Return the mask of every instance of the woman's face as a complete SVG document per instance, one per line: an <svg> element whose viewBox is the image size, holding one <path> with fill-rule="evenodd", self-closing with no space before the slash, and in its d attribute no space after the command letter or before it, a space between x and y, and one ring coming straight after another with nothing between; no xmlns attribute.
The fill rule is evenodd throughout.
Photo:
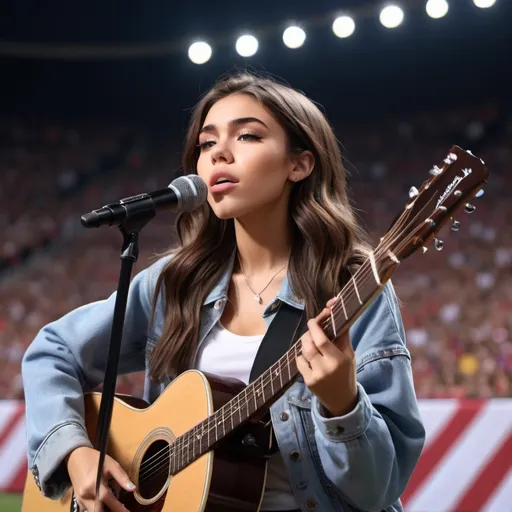
<svg viewBox="0 0 512 512"><path fill-rule="evenodd" d="M273 209L280 203L288 201L290 189L289 182L293 179L295 163L290 159L286 134L283 129L267 110L251 96L244 94L233 94L216 102L208 112L199 135L200 155L197 164L198 175L208 184L208 201L217 217L224 219L241 217L259 211Z"/></svg>

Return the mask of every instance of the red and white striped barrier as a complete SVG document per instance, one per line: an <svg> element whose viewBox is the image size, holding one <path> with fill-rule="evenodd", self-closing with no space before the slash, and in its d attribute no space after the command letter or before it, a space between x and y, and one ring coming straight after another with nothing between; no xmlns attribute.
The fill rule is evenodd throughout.
<svg viewBox="0 0 512 512"><path fill-rule="evenodd" d="M406 512L499 512L512 511L512 398L486 401L420 400L420 408L427 432L427 441L421 457L402 498ZM23 403L12 401L0 401L0 492L22 492L27 469L25 452L26 440Z"/></svg>

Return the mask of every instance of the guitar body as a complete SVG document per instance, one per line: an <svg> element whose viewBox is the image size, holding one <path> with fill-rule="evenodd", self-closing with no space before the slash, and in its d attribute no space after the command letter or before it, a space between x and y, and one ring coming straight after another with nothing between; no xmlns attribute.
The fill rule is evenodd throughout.
<svg viewBox="0 0 512 512"><path fill-rule="evenodd" d="M214 512L259 511L266 478L266 458L262 455L267 452L271 443L271 429L259 422L247 423L225 438L211 451L204 454L173 476L170 475L166 448L177 438L208 417L216 410L234 397L244 386L242 382L223 380L191 369L177 377L150 407L141 400L115 397L110 430L108 454L121 464L138 488L134 494L121 491L119 498L131 512L145 511L158 512ZM22 507L22 512L68 512L72 509L72 490L61 500L51 500L43 496L29 471L27 476ZM85 394L86 426L90 439L94 439L101 398L101 393Z"/></svg>

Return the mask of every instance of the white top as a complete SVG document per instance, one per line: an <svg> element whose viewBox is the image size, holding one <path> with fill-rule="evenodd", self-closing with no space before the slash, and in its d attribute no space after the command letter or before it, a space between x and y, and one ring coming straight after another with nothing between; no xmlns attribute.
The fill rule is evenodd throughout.
<svg viewBox="0 0 512 512"><path fill-rule="evenodd" d="M198 370L220 376L234 378L248 384L251 369L257 352L264 335L248 336L243 336L235 334L225 329L219 321L215 325L203 342L198 352L195 366ZM300 509L291 489L288 476L280 453L276 452L269 460L267 466L267 477L261 511L269 511Z"/></svg>

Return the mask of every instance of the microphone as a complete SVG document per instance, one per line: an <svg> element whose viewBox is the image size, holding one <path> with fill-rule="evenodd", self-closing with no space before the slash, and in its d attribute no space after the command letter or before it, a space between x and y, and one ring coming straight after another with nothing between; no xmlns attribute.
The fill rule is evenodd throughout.
<svg viewBox="0 0 512 512"><path fill-rule="evenodd" d="M194 210L206 202L208 189L204 180L197 175L193 174L177 178L170 183L167 188L162 189L149 193L145 193L125 198L92 211L81 216L81 222L84 227L89 228L94 227L120 225L127 219L134 216L138 218L152 218L158 209L169 209L183 212Z"/></svg>

